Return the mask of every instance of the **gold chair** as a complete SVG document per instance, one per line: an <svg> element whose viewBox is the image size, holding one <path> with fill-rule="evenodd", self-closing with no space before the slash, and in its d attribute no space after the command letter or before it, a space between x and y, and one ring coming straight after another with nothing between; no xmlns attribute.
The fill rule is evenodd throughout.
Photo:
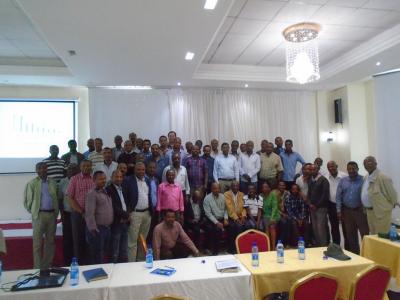
<svg viewBox="0 0 400 300"><path fill-rule="evenodd" d="M165 294L166 295L160 295L153 298L150 300L190 300L189 298L180 296L169 295Z"/></svg>
<svg viewBox="0 0 400 300"><path fill-rule="evenodd" d="M325 273L319 272L314 272L296 281L290 290L289 296L289 300L311 300L309 299L318 300L336 300L338 295L338 283L337 278L331 275Z"/></svg>
<svg viewBox="0 0 400 300"><path fill-rule="evenodd" d="M147 244L146 240L142 234L139 235L139 240L138 238L140 246L142 249L144 254L146 255L147 251Z"/></svg>
<svg viewBox="0 0 400 300"><path fill-rule="evenodd" d="M352 283L350 296L349 300L358 300L362 299L375 300L382 300L386 291L388 287L391 276L390 270L383 266L374 264L368 267L364 270L358 273Z"/></svg>

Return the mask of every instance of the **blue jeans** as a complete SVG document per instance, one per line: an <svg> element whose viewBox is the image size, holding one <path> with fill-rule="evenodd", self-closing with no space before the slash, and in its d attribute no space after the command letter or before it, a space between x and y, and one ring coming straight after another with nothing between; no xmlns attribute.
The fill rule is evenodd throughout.
<svg viewBox="0 0 400 300"><path fill-rule="evenodd" d="M86 227L86 241L89 247L90 259L89 257L90 264L100 264L104 263L104 255L108 248L110 237L110 226L103 226L99 225L98 228L99 232L92 234Z"/></svg>
<svg viewBox="0 0 400 300"><path fill-rule="evenodd" d="M113 224L111 228L111 239L112 255L111 260L112 258L112 263L118 263L125 262L127 261L128 253L128 231L129 225L125 223L119 223L117 224Z"/></svg>

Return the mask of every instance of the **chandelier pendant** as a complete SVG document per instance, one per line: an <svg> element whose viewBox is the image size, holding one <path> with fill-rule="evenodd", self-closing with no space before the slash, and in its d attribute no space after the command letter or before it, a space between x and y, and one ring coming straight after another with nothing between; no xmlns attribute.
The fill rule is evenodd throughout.
<svg viewBox="0 0 400 300"><path fill-rule="evenodd" d="M286 61L287 81L296 83L303 84L319 80L320 76L319 69L319 58L317 38L321 28L319 24L315 23L297 23L299 24L292 25L286 28L282 33L286 41Z"/></svg>

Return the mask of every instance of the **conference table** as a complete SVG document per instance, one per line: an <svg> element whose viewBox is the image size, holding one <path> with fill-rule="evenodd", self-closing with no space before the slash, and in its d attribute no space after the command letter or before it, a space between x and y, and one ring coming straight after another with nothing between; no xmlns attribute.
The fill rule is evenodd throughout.
<svg viewBox="0 0 400 300"><path fill-rule="evenodd" d="M299 279L313 272L323 272L337 277L339 284L339 298L344 299L349 299L351 284L357 273L373 264L373 261L346 251L343 252L352 258L346 261L340 261L332 258L324 259L323 251L326 250L326 247L319 248L310 248L306 249L306 260L299 260L297 249L289 250L285 250L285 262L282 264L276 262L276 251L266 252L259 253L259 267L253 267L251 264L251 255L247 254L237 254L236 256L241 263L249 270L252 275L254 294L256 300L262 299L269 294L289 291L292 285Z"/></svg>
<svg viewBox="0 0 400 300"><path fill-rule="evenodd" d="M242 300L251 300L253 297L251 285L251 274L244 266L239 263L239 273L218 273L215 266L216 261L235 259L234 255L221 255L223 256L202 257L171 260L155 261L154 268L174 268L177 272L170 276L150 274L151 270L146 268L144 262L80 266L80 281L78 286L69 286L69 277L62 287L18 292L5 292L0 290L0 299L21 300L31 300L35 299L46 300L88 299L93 300L111 300L128 299L147 300L162 294L169 294L185 296L193 300L215 300L219 299ZM109 274L107 279L86 283L81 271L101 267ZM9 271L3 273L2 283L15 281L19 275L34 272L32 269L27 271Z"/></svg>
<svg viewBox="0 0 400 300"><path fill-rule="evenodd" d="M80 278L79 285L75 286L70 286L69 275L68 275L64 284L62 287L14 292L6 292L0 289L0 299L15 300L55 300L53 299L62 300L80 299L93 300L108 300L109 285L113 274L114 264L103 264L101 265L80 266ZM108 278L103 280L95 281L88 283L83 277L82 272L89 269L97 268L98 266L104 269L108 275ZM16 271L11 271L3 272L1 285L3 284L17 280L18 276L25 274L36 272L38 270L20 270Z"/></svg>
<svg viewBox="0 0 400 300"><path fill-rule="evenodd" d="M363 237L361 252L362 256L371 260L377 263L387 267L391 270L391 276L395 278L397 286L400 286L400 242L393 242L387 239L381 238L376 235L368 235Z"/></svg>

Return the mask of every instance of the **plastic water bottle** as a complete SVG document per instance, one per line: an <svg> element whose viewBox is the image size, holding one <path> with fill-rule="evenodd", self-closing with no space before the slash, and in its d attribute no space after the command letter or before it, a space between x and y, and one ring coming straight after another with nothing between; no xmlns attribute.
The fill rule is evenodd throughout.
<svg viewBox="0 0 400 300"><path fill-rule="evenodd" d="M71 286L75 286L79 284L79 266L76 257L73 257L70 269L70 284Z"/></svg>
<svg viewBox="0 0 400 300"><path fill-rule="evenodd" d="M305 260L305 243L303 237L299 237L298 244L298 256L299 260Z"/></svg>
<svg viewBox="0 0 400 300"><path fill-rule="evenodd" d="M151 247L148 247L146 254L146 268L150 268L149 269L153 268L153 252Z"/></svg>
<svg viewBox="0 0 400 300"><path fill-rule="evenodd" d="M389 232L389 237L391 241L396 241L397 239L397 230L395 225L392 225Z"/></svg>
<svg viewBox="0 0 400 300"><path fill-rule="evenodd" d="M0 259L0 284L2 281L2 262Z"/></svg>
<svg viewBox="0 0 400 300"><path fill-rule="evenodd" d="M259 254L258 247L256 243L253 243L252 246L252 252L251 256L252 264L253 267L258 267L259 265Z"/></svg>
<svg viewBox="0 0 400 300"><path fill-rule="evenodd" d="M278 240L277 247L276 245L277 258L277 262L280 263L284 263L284 246L281 241L282 240Z"/></svg>

